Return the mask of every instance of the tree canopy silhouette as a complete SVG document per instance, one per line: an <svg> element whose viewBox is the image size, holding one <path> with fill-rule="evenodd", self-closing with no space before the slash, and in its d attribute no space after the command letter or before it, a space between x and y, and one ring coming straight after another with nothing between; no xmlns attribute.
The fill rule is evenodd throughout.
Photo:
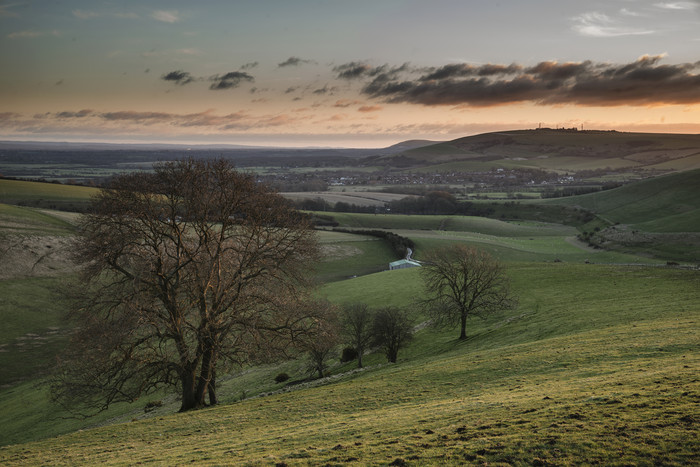
<svg viewBox="0 0 700 467"><path fill-rule="evenodd" d="M132 173L116 177L109 187L94 197L90 212L81 218L74 253L82 268L82 281L70 291L75 304L72 314L79 326L66 352L59 359L52 386L54 398L68 407L79 404L96 409L106 409L112 402L129 401L164 386L175 386L181 391L181 412L205 405L208 394L210 404L216 404L216 373L234 364L269 359L287 351L298 338L318 326L313 307L304 306L308 284L307 272L317 253L316 238L305 217L293 210L285 200L249 175L237 172L228 160L186 160L156 164L154 173Z"/></svg>

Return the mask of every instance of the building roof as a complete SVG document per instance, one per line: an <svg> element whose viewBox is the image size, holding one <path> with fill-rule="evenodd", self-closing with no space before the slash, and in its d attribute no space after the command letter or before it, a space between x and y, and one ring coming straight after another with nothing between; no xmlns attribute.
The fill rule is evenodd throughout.
<svg viewBox="0 0 700 467"><path fill-rule="evenodd" d="M389 263L390 268L395 268L402 265L408 265L416 267L420 267L421 266L419 262L413 260L401 259L403 260L399 260Z"/></svg>

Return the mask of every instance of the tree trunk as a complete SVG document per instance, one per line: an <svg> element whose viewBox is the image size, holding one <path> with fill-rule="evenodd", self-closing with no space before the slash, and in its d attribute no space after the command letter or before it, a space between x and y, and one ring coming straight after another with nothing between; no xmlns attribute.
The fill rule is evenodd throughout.
<svg viewBox="0 0 700 467"><path fill-rule="evenodd" d="M199 377L195 397L200 408L206 405L205 398L209 391L209 387L213 377L213 350L206 350L203 355Z"/></svg>
<svg viewBox="0 0 700 467"><path fill-rule="evenodd" d="M183 371L181 375L182 397L181 407L179 412L183 412L194 409L198 407L196 395L196 371L193 369Z"/></svg>
<svg viewBox="0 0 700 467"><path fill-rule="evenodd" d="M460 318L460 335L459 339L461 340L465 340L467 339L466 330L466 324L467 316L463 314Z"/></svg>
<svg viewBox="0 0 700 467"><path fill-rule="evenodd" d="M209 400L209 404L212 406L217 405L218 401L216 395L216 372L214 367L212 370L212 374L211 379L208 386Z"/></svg>
<svg viewBox="0 0 700 467"><path fill-rule="evenodd" d="M358 368L363 368L362 359L362 352L358 350L357 352Z"/></svg>

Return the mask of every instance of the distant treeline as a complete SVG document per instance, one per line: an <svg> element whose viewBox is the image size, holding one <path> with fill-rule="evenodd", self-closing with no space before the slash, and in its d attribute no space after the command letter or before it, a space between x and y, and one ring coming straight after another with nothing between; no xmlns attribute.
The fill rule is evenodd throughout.
<svg viewBox="0 0 700 467"><path fill-rule="evenodd" d="M430 215L464 215L488 217L494 213L494 207L465 201L458 201L452 194L442 191L428 192L425 196L409 196L405 198L388 202L384 207L351 204L346 202L337 202L333 204L319 197L312 199L311 198L294 201L294 205L297 209L311 211L355 213L384 213Z"/></svg>
<svg viewBox="0 0 700 467"><path fill-rule="evenodd" d="M442 191L435 191L419 197L411 196L387 203L387 207L392 213L407 214L440 215L463 215L488 217L494 213L493 207L488 206L481 204L477 204L466 201L458 201L452 194Z"/></svg>
<svg viewBox="0 0 700 467"><path fill-rule="evenodd" d="M615 188L622 186L622 183L614 182L606 183L601 186L581 186L577 187L575 186L559 188L550 187L544 190L541 194L541 198L557 198L580 195L598 192Z"/></svg>
<svg viewBox="0 0 700 467"><path fill-rule="evenodd" d="M352 204L340 201L333 204L319 197L315 198L309 198L293 201L293 204L296 209L308 211L336 212L353 213L382 213L386 212L386 209L382 207Z"/></svg>
<svg viewBox="0 0 700 467"><path fill-rule="evenodd" d="M412 240L389 231L379 230L357 230L341 228L333 228L333 231L354 234L371 236L383 239L387 241L395 253L401 258L405 258L409 248L414 251L415 245Z"/></svg>

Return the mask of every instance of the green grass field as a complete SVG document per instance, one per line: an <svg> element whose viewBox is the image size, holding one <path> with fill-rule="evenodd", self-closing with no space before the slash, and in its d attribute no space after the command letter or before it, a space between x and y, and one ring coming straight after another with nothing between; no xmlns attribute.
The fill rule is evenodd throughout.
<svg viewBox="0 0 700 467"><path fill-rule="evenodd" d="M697 404L700 399L700 386L694 370L700 363L697 346L700 290L698 272L660 268L557 264L522 264L509 270L520 297L519 309L470 323L468 341L458 343L455 331L423 330L395 365L377 365L322 386L248 400L192 413L160 416L0 449L0 461L11 465L60 464L187 463L208 464L318 464L329 463L388 464L397 459L422 464L505 463L548 465L578 463L683 465L693 462L697 453ZM420 290L417 269L363 277L325 287L324 294L339 301L367 300L405 303Z"/></svg>
<svg viewBox="0 0 700 467"><path fill-rule="evenodd" d="M97 193L97 188L56 184L4 179L0 179L0 203L15 204L53 209L61 209L74 211L84 209L90 201L91 196Z"/></svg>
<svg viewBox="0 0 700 467"><path fill-rule="evenodd" d="M54 292L68 274L0 280L0 417L0 465L186 464L287 465L437 465L489 464L544 465L600 464L625 465L687 465L696 462L700 380L696 377L700 362L698 322L700 315L700 270L663 267L664 261L624 252L591 249L576 239L578 228L553 222L497 220L473 217L334 214L343 227L390 230L415 241L417 258L430 249L459 241L486 249L505 262L520 303L516 309L469 321L467 341L457 341L458 330L421 327L412 343L400 352L398 364L388 365L378 351L365 357L366 370L355 371L355 363L333 363L329 379L291 386L273 381L278 372L287 372L295 384L307 378L306 358L241 369L219 379L220 407L175 415L179 403L170 391L154 394L131 404L121 404L90 420L77 420L49 402L45 371L65 340L64 305ZM361 301L375 307L392 305L412 310L416 325L427 319L414 304L424 294L419 269L382 271L396 257L385 242L369 236L323 231L318 236L325 259L318 265L319 295L339 304ZM673 178L674 193L661 190L649 197L619 189L569 200L595 203L607 213L630 216L636 228L660 220L645 218L647 211L662 217L664 202L691 207L664 217L677 228L694 225L696 178ZM71 235L75 215L0 204L0 234L5 238ZM147 414L143 408L149 401L161 401L163 406ZM635 195L645 207L635 211Z"/></svg>
<svg viewBox="0 0 700 467"><path fill-rule="evenodd" d="M653 178L606 191L568 198L563 198L544 201L545 204L577 205L591 210L613 223L617 222L630 225L649 232L700 232L700 174L700 170L693 170L674 174Z"/></svg>

